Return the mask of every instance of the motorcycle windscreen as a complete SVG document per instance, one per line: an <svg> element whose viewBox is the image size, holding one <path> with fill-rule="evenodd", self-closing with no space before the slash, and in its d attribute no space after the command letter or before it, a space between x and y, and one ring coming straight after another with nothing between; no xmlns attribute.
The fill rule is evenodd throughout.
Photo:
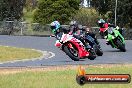
<svg viewBox="0 0 132 88"><path fill-rule="evenodd" d="M113 29L114 31L113 27L111 27L107 29L108 33L111 34L114 32Z"/></svg>
<svg viewBox="0 0 132 88"><path fill-rule="evenodd" d="M56 34L56 38L59 40L61 40L61 38L63 34L64 33L60 32Z"/></svg>

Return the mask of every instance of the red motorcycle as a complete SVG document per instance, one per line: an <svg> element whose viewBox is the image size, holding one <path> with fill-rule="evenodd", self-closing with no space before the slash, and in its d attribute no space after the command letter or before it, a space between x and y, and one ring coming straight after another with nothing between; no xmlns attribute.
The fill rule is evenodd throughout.
<svg viewBox="0 0 132 88"><path fill-rule="evenodd" d="M61 39L56 41L55 46L59 48L67 54L71 59L75 61L79 61L80 59L89 58L90 60L94 60L96 57L96 55L93 49L92 48L87 50L82 42L74 37L72 36L74 35L66 34L62 34L62 35ZM90 47L90 45L88 46Z"/></svg>

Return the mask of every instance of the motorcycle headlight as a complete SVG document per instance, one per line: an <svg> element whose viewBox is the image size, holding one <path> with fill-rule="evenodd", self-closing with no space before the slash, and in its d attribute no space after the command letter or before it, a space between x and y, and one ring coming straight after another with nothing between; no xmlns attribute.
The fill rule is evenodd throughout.
<svg viewBox="0 0 132 88"><path fill-rule="evenodd" d="M111 27L107 29L108 33L111 34L113 33L113 28Z"/></svg>
<svg viewBox="0 0 132 88"><path fill-rule="evenodd" d="M112 40L113 39L116 37L112 36Z"/></svg>
<svg viewBox="0 0 132 88"><path fill-rule="evenodd" d="M117 25L116 29L118 30L119 28Z"/></svg>
<svg viewBox="0 0 132 88"><path fill-rule="evenodd" d="M104 36L105 40L107 37L108 36Z"/></svg>

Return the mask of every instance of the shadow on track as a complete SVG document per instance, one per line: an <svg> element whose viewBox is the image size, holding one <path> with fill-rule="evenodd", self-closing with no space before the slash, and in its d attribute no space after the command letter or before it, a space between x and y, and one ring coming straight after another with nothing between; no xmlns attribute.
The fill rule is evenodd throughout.
<svg viewBox="0 0 132 88"><path fill-rule="evenodd" d="M119 50L106 50L108 51L103 51L106 52L123 52Z"/></svg>
<svg viewBox="0 0 132 88"><path fill-rule="evenodd" d="M67 61L66 60L60 61L57 62L74 62L85 61L85 59L82 59L78 61L71 60ZM70 59L70 58L69 57L69 59Z"/></svg>

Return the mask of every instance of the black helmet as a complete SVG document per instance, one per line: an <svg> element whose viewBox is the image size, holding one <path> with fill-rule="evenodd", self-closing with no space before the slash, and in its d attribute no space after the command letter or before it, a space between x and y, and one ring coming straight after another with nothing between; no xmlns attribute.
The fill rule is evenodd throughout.
<svg viewBox="0 0 132 88"><path fill-rule="evenodd" d="M71 26L75 26L78 25L76 21L72 21L68 24Z"/></svg>
<svg viewBox="0 0 132 88"><path fill-rule="evenodd" d="M70 27L74 27L74 29L78 29L78 23L76 21L72 21L69 23Z"/></svg>

